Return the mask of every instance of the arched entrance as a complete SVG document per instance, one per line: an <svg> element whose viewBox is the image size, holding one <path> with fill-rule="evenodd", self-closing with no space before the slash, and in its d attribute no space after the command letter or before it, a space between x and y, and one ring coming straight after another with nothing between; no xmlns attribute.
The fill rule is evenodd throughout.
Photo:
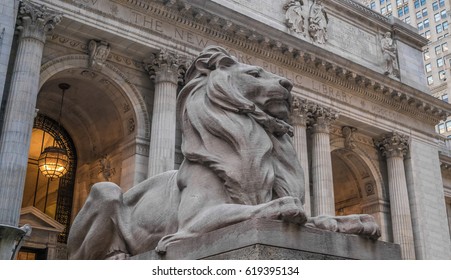
<svg viewBox="0 0 451 280"><path fill-rule="evenodd" d="M336 215L365 214L369 214L373 215L380 226L382 235L381 240L387 241L391 241L391 226L389 208L389 204L384 198L383 183L380 175L368 156L358 147L353 149L345 148L343 144L335 142L332 147L335 147L331 153L333 176L335 205Z"/></svg>

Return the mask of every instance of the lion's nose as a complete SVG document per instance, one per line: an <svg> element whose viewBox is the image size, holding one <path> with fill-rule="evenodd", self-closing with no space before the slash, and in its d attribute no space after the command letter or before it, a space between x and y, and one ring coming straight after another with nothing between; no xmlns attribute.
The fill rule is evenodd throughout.
<svg viewBox="0 0 451 280"><path fill-rule="evenodd" d="M293 87L293 85L289 80L285 79L280 79L279 82L279 84L290 92Z"/></svg>

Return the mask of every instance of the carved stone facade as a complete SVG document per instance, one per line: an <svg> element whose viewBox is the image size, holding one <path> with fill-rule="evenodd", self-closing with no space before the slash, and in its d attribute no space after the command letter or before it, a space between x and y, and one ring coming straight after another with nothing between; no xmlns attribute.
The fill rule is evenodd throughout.
<svg viewBox="0 0 451 280"><path fill-rule="evenodd" d="M15 11L21 36L17 37L18 50L14 58L15 70L9 70L4 78L8 94L2 97L0 155L0 224L19 226L18 215L21 201L33 201L31 192L24 188L29 146L37 150L38 141L32 130L35 111L57 120L61 94L56 85L62 82L72 84L65 97L61 126L68 131L76 147L77 165L73 187L72 221L84 203L93 184L106 179L127 190L150 176L179 166L183 158L175 103L192 57L209 45L222 46L240 62L256 66L290 80L293 85L290 122L293 127L293 144L304 172L306 213L316 215L371 214L382 228L382 240L402 244L404 259L451 259L451 250L447 209L451 200L451 173L444 167L451 164L451 152L442 139L437 140L433 125L451 114L451 106L427 94L424 73L417 73L417 61L421 61L422 47L428 42L401 23L384 17L350 0L296 0L272 1L250 0L245 1L225 0L224 6L207 0L209 5L197 5L199 1L125 0L70 1L56 0L23 1L20 9L9 8L10 3L0 4L1 9ZM2 16L0 20L0 34L5 27L1 48L11 48L15 25ZM410 214L410 224L405 218Z"/></svg>

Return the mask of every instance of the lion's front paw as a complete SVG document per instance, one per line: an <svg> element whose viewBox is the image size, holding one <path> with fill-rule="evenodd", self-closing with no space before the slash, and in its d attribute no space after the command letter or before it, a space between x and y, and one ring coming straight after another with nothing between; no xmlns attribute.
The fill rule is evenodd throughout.
<svg viewBox="0 0 451 280"><path fill-rule="evenodd" d="M307 221L307 218L302 204L298 198L294 197L287 196L274 200L262 205L262 210L258 212L257 217L261 217L273 219L278 219L297 224L302 225Z"/></svg>
<svg viewBox="0 0 451 280"><path fill-rule="evenodd" d="M360 215L336 216L321 216L313 217L309 218L305 225L308 227L315 228L337 232L360 235L367 236L372 239L377 239L381 236L380 229L375 220L371 215L362 214Z"/></svg>

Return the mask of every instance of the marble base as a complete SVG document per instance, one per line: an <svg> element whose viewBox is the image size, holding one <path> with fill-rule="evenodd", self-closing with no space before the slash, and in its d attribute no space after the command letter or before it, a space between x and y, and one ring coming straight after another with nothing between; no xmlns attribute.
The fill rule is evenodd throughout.
<svg viewBox="0 0 451 280"><path fill-rule="evenodd" d="M184 240L170 246L165 255L158 255L155 251L151 251L130 257L131 260L164 260L199 259L225 260L230 259L238 260L242 259L251 260L289 259L308 260L334 260L351 259L374 260L392 260L401 259L400 245L396 244L373 240L363 237L308 228L276 220L256 219L229 226L197 237Z"/></svg>

